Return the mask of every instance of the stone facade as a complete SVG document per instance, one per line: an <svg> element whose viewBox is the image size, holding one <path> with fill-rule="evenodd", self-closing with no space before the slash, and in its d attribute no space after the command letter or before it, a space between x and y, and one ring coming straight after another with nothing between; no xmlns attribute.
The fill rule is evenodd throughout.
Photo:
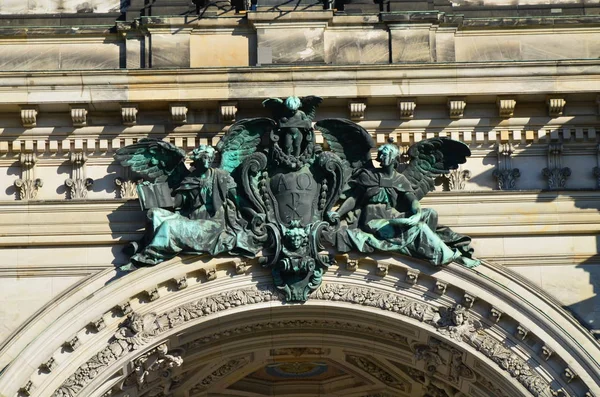
<svg viewBox="0 0 600 397"><path fill-rule="evenodd" d="M465 142L474 154L421 202L438 211L442 223L473 237L476 255L487 263L470 288L500 278L512 291L506 297L499 286L489 286L497 295L475 304L475 315L500 341L523 342L516 349L521 360L544 360L543 347L553 359L529 379L489 369L508 365L469 340L460 346L474 375L449 384L446 395L547 395L535 383L538 375L553 390L569 396L598 396L598 369L585 361L576 343L565 348L552 327L566 327L591 356L600 349L591 335L600 335L600 265L598 231L600 220L600 61L600 2L538 1L336 1L329 4L302 0L293 6L272 0L245 2L132 1L4 1L0 6L0 296L0 368L28 361L27 341L51 333L49 315L63 318L69 342L78 337L89 354L68 365L74 342L58 355L47 348L39 364L51 375L55 364L70 370L55 378L22 370L22 382L15 388L0 377L0 394L50 396L93 356L94 339L81 331L92 322L108 323L107 331L95 328L104 345L121 327L104 301L86 324L64 318L75 313L78 300L110 289L98 281L111 279L114 266L128 262L121 248L142 236L145 219L136 200L136 179L112 159L116 150L147 136L163 139L187 151L201 144L215 144L233 121L268 114L259 103L267 97L318 95L324 98L318 117L353 118L381 145L392 137L403 148L430 137L445 136ZM295 348L282 343L218 357L185 352L199 348L192 329L185 341L164 336L165 347L151 343L134 357L132 348L121 357L145 374L142 380L129 371L128 386L139 385L136 397L150 392L140 386L165 364L182 385L200 395L214 384L232 386L229 376L245 365L254 369L238 386L249 391L269 378L263 364L280 354L271 350ZM358 386L359 395L415 395L435 386L424 362L414 357L416 344L428 346L441 327L430 322L420 328L409 321L410 340L398 341L398 363L380 349L374 356L359 350L343 355L344 342L303 348L331 349L305 355L323 357L342 390ZM468 276L450 269L439 290L448 290L435 309L462 302L469 289L457 279ZM559 320L526 321L536 303L511 312L509 301L519 294L551 310ZM436 290L435 275L421 277L417 272L407 298L421 298ZM108 381L118 370L110 366L103 378L88 389L119 395L121 386ZM171 293L167 278L147 272L147 289ZM133 309L163 314L179 306L165 307L136 298ZM235 276L221 288L253 288L251 279ZM166 264L174 279L192 280L200 276ZM367 277L374 262L350 258ZM339 273L362 289L360 271L350 278L339 264ZM395 279L387 274L380 282L384 291ZM402 269L423 266L394 259ZM319 302L339 292L323 290ZM135 296L124 294L110 308ZM218 296L218 288L196 296ZM143 366L149 357L163 364ZM444 359L444 373L450 374L450 361ZM337 377L349 372L358 375L351 379ZM342 332L356 336L350 324ZM299 336L302 325L290 325ZM373 381L377 388L360 387ZM510 382L493 381L505 375Z"/></svg>

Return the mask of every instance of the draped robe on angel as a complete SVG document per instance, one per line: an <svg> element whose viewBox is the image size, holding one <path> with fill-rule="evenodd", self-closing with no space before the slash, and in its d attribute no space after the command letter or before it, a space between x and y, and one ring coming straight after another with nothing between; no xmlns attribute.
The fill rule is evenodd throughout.
<svg viewBox="0 0 600 397"><path fill-rule="evenodd" d="M370 169L364 168L356 170L349 181L352 196L356 198L356 206L354 210L354 219L350 221L346 227L342 227L337 237L337 248L345 253L355 247L362 252L372 252L376 250L400 252L407 255L427 260L435 265L446 264L463 256L471 257L472 250L469 246L471 238L457 233L446 227L438 226L438 216L436 210L422 208L421 221L414 225L405 225L393 222L397 219L406 218L412 216L410 199L406 195L413 192L410 182L404 175L395 171L389 176L380 169Z"/></svg>
<svg viewBox="0 0 600 397"><path fill-rule="evenodd" d="M181 210L174 212L160 208L151 208L147 215L151 227L148 231L152 237L149 243L138 253L132 256L131 261L138 266L152 266L174 257L180 253L192 254L207 253L214 255L228 253L254 257L258 249L244 228L245 222L240 216L236 208L234 192L236 185L229 172L221 169L209 168L202 176L191 174L184 178L180 186L175 190L177 207Z"/></svg>

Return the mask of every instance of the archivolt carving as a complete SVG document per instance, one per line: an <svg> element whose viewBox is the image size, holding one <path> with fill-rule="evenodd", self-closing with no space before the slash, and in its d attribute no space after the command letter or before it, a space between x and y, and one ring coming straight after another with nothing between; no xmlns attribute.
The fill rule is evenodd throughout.
<svg viewBox="0 0 600 397"><path fill-rule="evenodd" d="M194 394L204 389L212 384L213 382L226 376L249 363L251 358L250 355L247 355L230 360L213 371L207 376L203 379L190 390L190 394Z"/></svg>
<svg viewBox="0 0 600 397"><path fill-rule="evenodd" d="M409 387L406 383L401 380L397 379L389 373L389 372L382 368L374 362L365 357L358 356L354 355L350 355L346 356L347 363L348 362L373 376L385 384L393 387L403 391L408 391Z"/></svg>
<svg viewBox="0 0 600 397"><path fill-rule="evenodd" d="M459 306L449 309L437 309L427 304L409 299L399 295L374 289L337 284L324 284L315 294L314 299L352 303L398 313L431 325L441 333L450 337L458 342L465 342L476 348L516 379L536 397L552 397L553 392L548 383L535 373L526 362L501 343L484 333L481 324L468 316L467 310ZM234 307L280 299L278 292L270 287L263 288L252 287L238 290L224 292L194 301L162 314L132 315L126 324L118 330L109 345L81 367L56 390L52 397L74 397L93 379L108 366L131 351L138 349L163 332L192 320ZM214 334L202 340L207 342L215 338Z"/></svg>

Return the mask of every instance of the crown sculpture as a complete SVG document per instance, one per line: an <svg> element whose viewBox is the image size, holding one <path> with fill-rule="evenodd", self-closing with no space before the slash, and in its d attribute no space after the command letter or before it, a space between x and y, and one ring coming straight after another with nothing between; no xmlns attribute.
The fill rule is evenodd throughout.
<svg viewBox="0 0 600 397"><path fill-rule="evenodd" d="M376 147L369 133L359 125L344 119L323 119L312 125L316 110L323 98L312 96L300 98L291 96L285 100L270 97L262 104L273 112L273 118L254 118L241 120L232 125L215 148L203 144L189 153L192 169L187 169L185 152L166 142L147 138L118 150L115 157L122 165L143 176L146 181L137 187L142 208L147 210L148 224L143 240L133 245L134 251L129 264L121 267L121 271L130 271L142 266L152 266L181 254L225 254L250 257L260 256L259 262L271 269L275 285L283 291L288 301L305 301L310 293L319 287L324 272L335 260L324 248L326 244L339 253L355 250L365 253L388 251L426 260L435 265L444 265L454 261L472 268L480 263L471 257L470 238L438 225L436 211L421 208L419 200L434 188L434 179L465 162L471 151L464 143L444 138L432 138L414 144L408 149L409 163L399 173L400 153L396 144L386 143L377 149L378 169L371 162L371 151ZM315 129L321 133L326 143L325 148L315 143ZM220 152L220 165L213 167L216 151Z"/></svg>

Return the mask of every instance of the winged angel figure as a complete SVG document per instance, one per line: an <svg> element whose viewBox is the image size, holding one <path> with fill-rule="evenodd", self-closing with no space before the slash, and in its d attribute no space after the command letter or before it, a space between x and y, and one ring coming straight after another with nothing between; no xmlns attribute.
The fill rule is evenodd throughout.
<svg viewBox="0 0 600 397"><path fill-rule="evenodd" d="M123 270L131 270L140 266L152 266L182 253L232 254L253 257L261 253L261 264L271 268L275 284L284 291L288 300L306 300L309 293L320 285L322 274L333 261L333 255L322 253L327 242L341 252L356 250L367 253L376 250L398 252L427 260L436 265L457 261L471 268L479 263L471 258L470 239L438 225L436 212L420 207L419 200L434 188L434 179L465 162L470 153L467 145L444 138L429 139L415 144L407 151L411 161L403 172L398 171L400 149L391 142L378 148L379 168L371 162L371 151L376 147L368 132L359 125L345 119L324 119L313 125L316 110L322 99L316 96L266 99L262 104L273 112L273 118L256 118L240 120L231 126L216 147L220 154L220 164L214 168L215 148L203 144L188 154L192 169L186 167L186 153L167 142L146 138L117 151L115 158L147 181L138 188L142 208L148 209L147 234ZM321 132L326 145L315 144L316 129Z"/></svg>
<svg viewBox="0 0 600 397"><path fill-rule="evenodd" d="M346 120L328 119L317 122L316 128L321 131L331 150L337 153L345 161L348 188L346 192L346 198L332 217L343 222L329 239L341 253L355 249L367 253L377 250L398 252L426 260L437 266L455 261L469 267L479 266L479 261L472 258L473 250L469 247L471 238L454 232L449 228L438 225L438 216L434 210L421 208L419 200L434 189L436 178L465 163L471 151L464 143L441 137L428 139L412 145L407 152L410 162L403 172L398 171L400 164L400 149L390 141L377 149L377 157L380 167L376 169L371 162L370 151L375 146L370 134L359 125Z"/></svg>

